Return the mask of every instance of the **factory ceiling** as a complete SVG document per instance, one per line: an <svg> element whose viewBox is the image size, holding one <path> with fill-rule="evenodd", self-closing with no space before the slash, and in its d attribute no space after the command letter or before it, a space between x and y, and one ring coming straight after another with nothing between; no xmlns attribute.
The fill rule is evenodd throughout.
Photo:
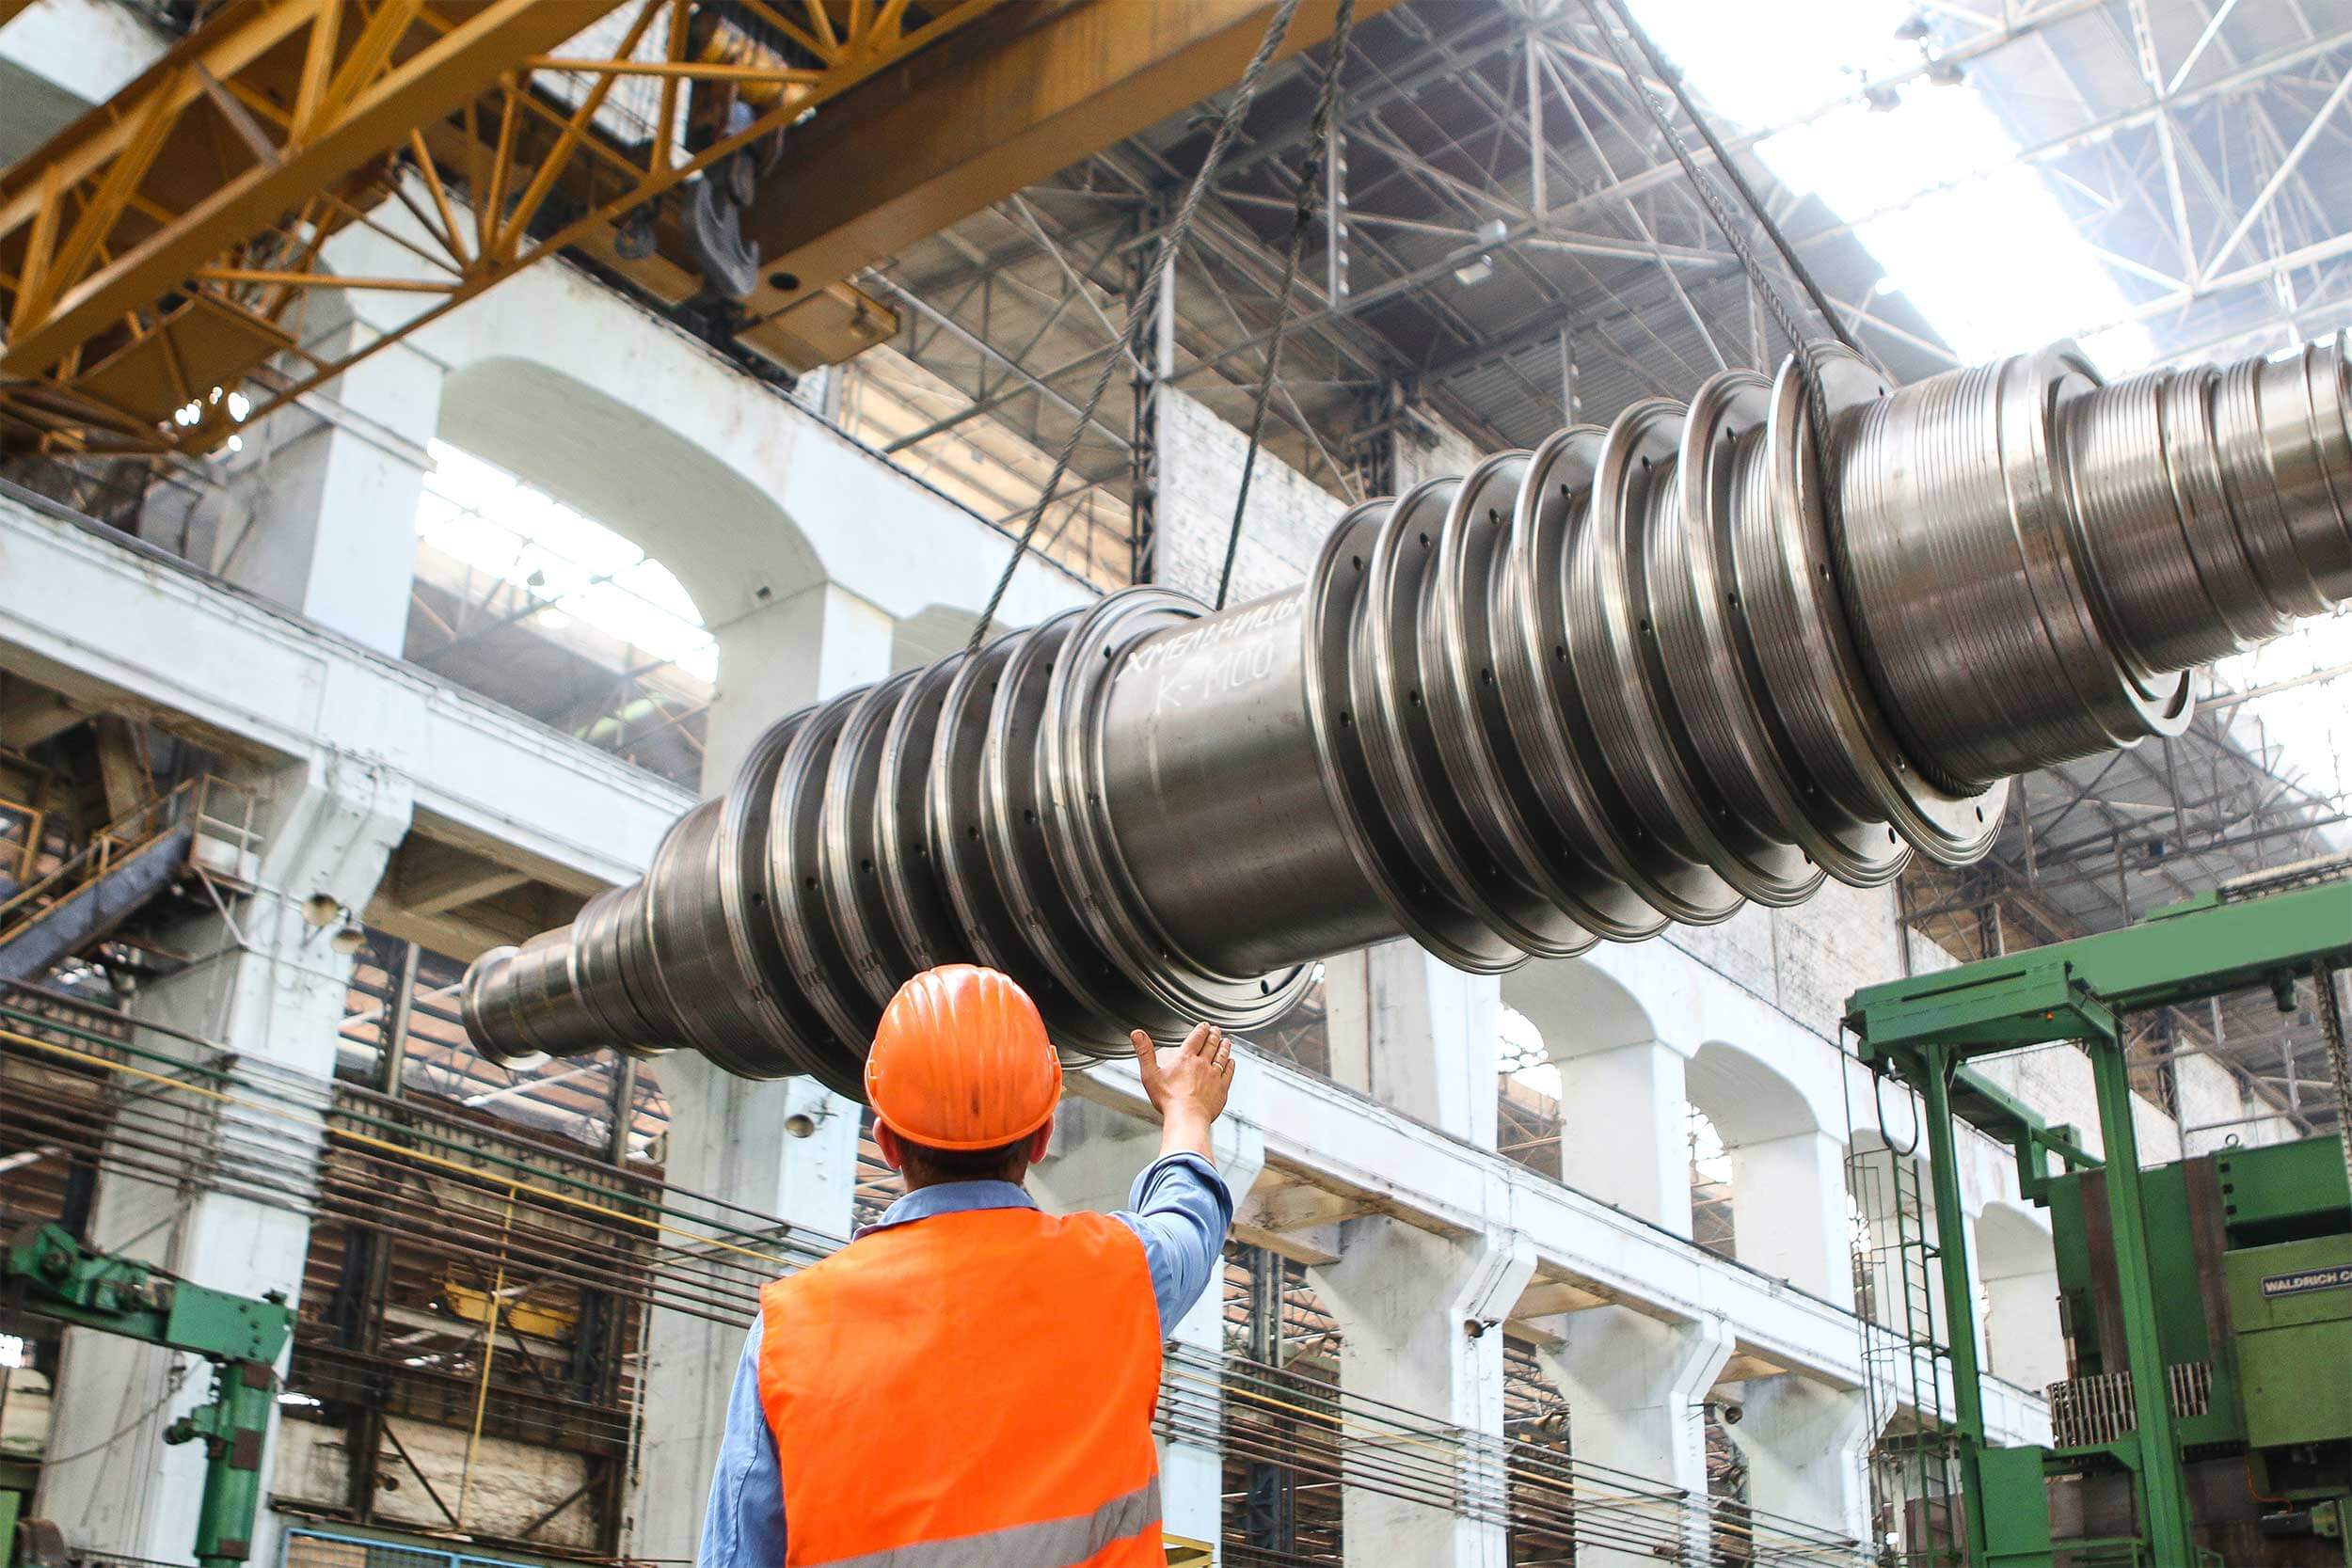
<svg viewBox="0 0 2352 1568"><path fill-rule="evenodd" d="M1635 0L1631 13L1661 48L1851 333L1903 380L2074 336L2106 373L2278 349L2339 329L2352 302L2352 6L2322 0L1847 1L1797 8ZM1342 90L1273 382L1265 445L1339 496L1376 487L1366 437L1433 415L1484 448L1531 445L1571 420L1604 421L1640 397L1683 397L1718 368L1776 362L1788 343L1651 112L1659 102L1720 188L1715 164L1605 5L1413 0L1361 22L1340 65ZM2208 710L2183 737L2028 778L1994 857L1963 877L1922 878L1907 895L1951 943L2027 943L2121 924L2198 888L2330 851L2345 840L2341 687L2321 678L2352 663L2352 627L2341 619L2213 677ZM997 442L1052 454L1069 441L1104 356L1121 351L1125 294L1204 155L1222 100L1211 100L905 250L867 277L907 317L898 340L849 372L889 413L866 433L902 463L948 475ZM1279 67L1251 108L1177 266L1169 382L1246 426L1264 365L1316 98L1333 52L1328 44ZM1131 363L1087 423L1047 532L1126 530L1139 365ZM2275 1091L2300 1093L2319 1045L2309 1021L2249 1016L2233 1035L2226 1020L2170 1021ZM1765 268L1810 336L1822 332L1785 265Z"/></svg>

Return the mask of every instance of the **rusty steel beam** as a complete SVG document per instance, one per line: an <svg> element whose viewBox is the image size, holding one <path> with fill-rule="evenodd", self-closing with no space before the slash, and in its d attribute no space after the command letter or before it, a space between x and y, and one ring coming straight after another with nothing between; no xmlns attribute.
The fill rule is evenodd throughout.
<svg viewBox="0 0 2352 1568"><path fill-rule="evenodd" d="M752 209L746 233L762 247L765 280L749 306L755 316L768 316L1236 82L1276 10L1274 0L1040 0L1026 29L984 50L948 48L865 87L792 138ZM1332 29L1337 0L1305 0L1281 48L1285 57L1324 40ZM1359 0L1359 17L1385 10L1397 0Z"/></svg>

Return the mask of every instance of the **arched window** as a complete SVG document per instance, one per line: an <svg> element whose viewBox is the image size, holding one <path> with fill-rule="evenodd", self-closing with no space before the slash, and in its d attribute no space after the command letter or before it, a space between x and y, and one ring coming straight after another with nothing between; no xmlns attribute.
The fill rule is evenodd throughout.
<svg viewBox="0 0 2352 1568"><path fill-rule="evenodd" d="M1535 1022L1507 1003L1498 1007L1496 1030L1499 1077L1498 1152L1553 1179L1562 1177L1560 1140L1562 1135L1561 1073Z"/></svg>
<svg viewBox="0 0 2352 1568"><path fill-rule="evenodd" d="M1694 1103L1688 1107L1686 1136L1689 1151L1692 1212L1692 1239L1697 1244L1724 1258L1738 1257L1735 1227L1733 1160L1710 1117Z"/></svg>
<svg viewBox="0 0 2352 1568"><path fill-rule="evenodd" d="M418 515L419 551L405 648L406 656L447 678L691 787L699 780L703 724L717 673L717 643L693 602L672 571L614 531L480 458L437 439Z"/></svg>

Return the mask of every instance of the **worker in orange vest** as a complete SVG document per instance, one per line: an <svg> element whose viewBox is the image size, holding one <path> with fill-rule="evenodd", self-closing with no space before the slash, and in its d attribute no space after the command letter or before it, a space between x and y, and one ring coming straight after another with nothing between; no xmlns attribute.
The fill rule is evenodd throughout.
<svg viewBox="0 0 2352 1568"><path fill-rule="evenodd" d="M1219 1029L1197 1025L1180 1047L1161 1051L1139 1030L1132 1037L1144 1090L1162 1118L1161 1154L1136 1179L1127 1212L1047 1217L1021 1186L1028 1167L1045 1153L1062 1082L1058 1058L1033 1001L1006 974L955 963L916 974L884 1010L864 1073L879 1148L908 1191L834 1256L765 1288L736 1379L697 1559L698 1568L1162 1568L1163 1553L1152 1420L1165 1337L1212 1279L1233 1205L1211 1157L1211 1128L1231 1089L1232 1051Z"/></svg>

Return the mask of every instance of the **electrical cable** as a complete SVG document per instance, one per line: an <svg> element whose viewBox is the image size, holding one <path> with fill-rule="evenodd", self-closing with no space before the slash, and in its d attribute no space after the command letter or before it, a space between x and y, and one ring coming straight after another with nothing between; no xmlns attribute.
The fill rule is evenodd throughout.
<svg viewBox="0 0 2352 1568"><path fill-rule="evenodd" d="M1741 1540L1756 1562L1808 1562L1836 1548L1766 1520L1717 1517L1706 1502L1645 1480L1521 1447L1377 1401L1306 1385L1277 1371L1179 1348L1168 1355L1162 1428L1173 1434L1328 1481L1499 1522L1544 1528L1635 1551L1677 1547L1695 1529ZM519 1206L504 1226L503 1257L532 1273L532 1289L551 1285L598 1291L643 1309L662 1306L733 1325L751 1316L750 1294L724 1274L750 1266L743 1259L677 1259L710 1266L713 1279L665 1284L644 1253L625 1254L646 1217L614 1208L591 1216L616 1233L612 1247L579 1231L580 1204L552 1188L522 1184L497 1168L467 1167L379 1139L355 1145L329 1124L313 1217L388 1228L415 1260L489 1259L489 1250L469 1241L467 1227L487 1218L480 1199L514 1186L541 1217ZM304 1337L299 1385L317 1398L362 1399L382 1376L410 1376L459 1387L470 1380L455 1371L354 1353ZM501 1381L510 1423L527 1435L562 1430L624 1442L625 1423L618 1413L575 1401L553 1400ZM202 1131L148 1124L169 1114L167 1101L190 1095L251 1111L271 1108L221 1090L175 1081L172 1093L130 1101L147 1131L185 1143L180 1168L220 1168L202 1160ZM137 1131L119 1123L87 1135L109 1169ZM248 1085L227 1074L210 1074L295 1111L318 1114L283 1085ZM10 1032L0 1044L98 1067L88 1056ZM153 1082L153 1075L113 1062L106 1076ZM358 1106L342 1085L333 1117L347 1119ZM167 1169L169 1142L150 1146Z"/></svg>
<svg viewBox="0 0 2352 1568"><path fill-rule="evenodd" d="M41 1455L39 1462L46 1469L75 1463L104 1451L156 1416L179 1393L180 1378L170 1377L164 1392L141 1413L100 1442L71 1453L58 1456ZM172 1366L176 1373L182 1366L175 1351Z"/></svg>
<svg viewBox="0 0 2352 1568"><path fill-rule="evenodd" d="M1070 436L1061 448L1038 501L976 622L965 650L968 657L979 653L1013 577L1029 547L1121 358L1136 359L1141 329L1154 318L1161 290L1171 287L1173 268L1189 227L1240 124L1254 101L1263 76L1287 34L1301 0L1282 0L1216 128L1209 149L1161 243L1146 282L1134 298L1115 353L1106 356Z"/></svg>
<svg viewBox="0 0 2352 1568"><path fill-rule="evenodd" d="M778 1268L792 1266L787 1251L821 1256L823 1250L787 1243L771 1252L739 1246L725 1239L692 1235L644 1214L575 1199L569 1195L329 1126L326 1152L330 1166L313 1173L308 1161L289 1164L258 1153L246 1159L262 1176L230 1177L202 1135L176 1126L117 1124L87 1131L32 1106L26 1114L103 1168L170 1185L190 1166L211 1168L213 1188L307 1215L390 1227L405 1236L428 1238L447 1252L468 1254L465 1239L438 1222L471 1212L459 1192L446 1187L450 1177L501 1190L512 1186L536 1208L551 1209L546 1228L525 1223L518 1243L582 1289L599 1289L707 1317L715 1311L747 1318L751 1292ZM440 1176L443 1186L412 1198L400 1178L411 1164ZM574 1230L583 1212L612 1228L612 1239L600 1245ZM0 1029L0 1045L37 1045L47 1054L94 1059ZM114 1072L148 1077L136 1069L114 1063ZM691 1255L704 1247L742 1257ZM181 1088L234 1101L194 1085ZM626 1288L639 1273L646 1277L643 1289Z"/></svg>
<svg viewBox="0 0 2352 1568"><path fill-rule="evenodd" d="M1909 1146L1898 1148L1887 1129L1883 1091L1886 1074L1878 1070L1871 1073L1873 1101L1878 1129L1883 1144L1898 1158L1908 1159L1916 1152L1922 1131L1919 1107L1915 1103L1915 1124Z"/></svg>
<svg viewBox="0 0 2352 1568"><path fill-rule="evenodd" d="M1340 0L1324 80L1311 119L1283 268L1276 298L1274 325L1255 397L1234 508L1213 606L1219 610L1225 607L1242 531L1254 467L1274 387L1305 241L1316 207L1329 139L1329 132L1355 19L1355 0Z"/></svg>
<svg viewBox="0 0 2352 1568"><path fill-rule="evenodd" d="M1851 1561L1855 1543L1833 1530L1750 1508L1739 1521L1716 1516L1721 1498L1709 1498L1638 1475L1461 1427L1252 1359L1173 1346L1167 1355L1168 1390L1159 1424L1172 1435L1207 1442L1211 1428L1176 1414L1191 1389L1222 1403L1223 1425L1216 1437L1228 1453L1346 1485L1460 1512L1468 1517L1572 1528L1596 1544L1680 1548L1685 1525L1743 1537L1760 1562Z"/></svg>
<svg viewBox="0 0 2352 1568"><path fill-rule="evenodd" d="M30 1048L91 1068L146 1081L224 1106L258 1112L266 1117L304 1127L322 1113L318 1106L272 1105L256 1099L178 1079L0 1028L0 1041ZM699 1236L677 1226L554 1190L525 1184L522 1189L548 1203L649 1232L654 1240L665 1235L686 1236L695 1244L735 1253L763 1264L783 1264L787 1259L771 1252L737 1243L721 1237ZM452 1159L344 1127L329 1125L326 1136L348 1145L389 1151L419 1164L493 1181L500 1180ZM811 1250L808 1243L754 1237L768 1246ZM213 1074L225 1082L235 1082L224 1074ZM240 1086L251 1089L260 1087L246 1082ZM659 1208L655 1212L683 1217Z"/></svg>

